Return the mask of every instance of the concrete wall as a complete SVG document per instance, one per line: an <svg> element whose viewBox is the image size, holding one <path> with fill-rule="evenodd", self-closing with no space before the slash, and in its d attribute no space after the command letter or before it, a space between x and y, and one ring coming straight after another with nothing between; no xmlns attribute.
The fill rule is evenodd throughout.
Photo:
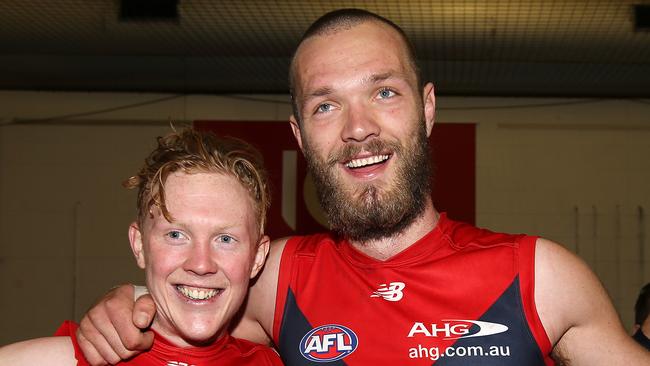
<svg viewBox="0 0 650 366"><path fill-rule="evenodd" d="M0 344L50 334L63 319L78 319L94 300L112 286L124 282L144 282L129 250L126 230L135 213L135 194L120 187L121 180L136 172L148 151L154 146L154 138L169 131L169 120L177 125L191 120L285 120L291 111L286 96L183 96L142 94L19 92L0 92L0 256L0 330ZM633 302L639 287L650 279L650 249L648 244L650 197L650 106L648 101L439 97L437 121L446 123L477 122L477 224L497 230L538 234L559 242L585 259L601 278L612 297L626 327L631 327Z"/></svg>

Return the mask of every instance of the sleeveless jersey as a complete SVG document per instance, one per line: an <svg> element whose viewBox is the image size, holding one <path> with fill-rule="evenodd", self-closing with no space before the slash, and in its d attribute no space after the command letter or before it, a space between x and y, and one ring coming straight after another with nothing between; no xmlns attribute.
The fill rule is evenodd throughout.
<svg viewBox="0 0 650 366"><path fill-rule="evenodd" d="M555 364L549 356L552 348L534 305L534 263L535 237L495 233L451 220L442 214L438 223L432 231L402 252L385 261L376 260L356 250L348 243L327 234L291 238L287 242L281 257L273 330L273 338L286 365L400 365L547 366Z"/></svg>
<svg viewBox="0 0 650 366"><path fill-rule="evenodd" d="M216 341L212 345L204 347L181 348L173 345L156 333L154 333L154 340L152 348L126 361L121 362L117 365L148 366L187 366L234 365L255 366L259 365L266 366L282 366L282 362L276 352L268 347L245 340L232 337L227 334ZM76 335L77 324L67 320L56 332L54 336L70 336L73 345L78 366L90 366L79 347Z"/></svg>

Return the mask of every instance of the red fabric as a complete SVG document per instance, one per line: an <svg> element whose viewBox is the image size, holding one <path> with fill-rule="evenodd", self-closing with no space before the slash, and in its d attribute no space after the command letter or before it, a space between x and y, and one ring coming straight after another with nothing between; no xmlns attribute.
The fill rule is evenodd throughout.
<svg viewBox="0 0 650 366"><path fill-rule="evenodd" d="M281 258L274 323L273 336L286 365L300 364L306 353L298 344L304 335L312 336L309 331L322 325L335 324L351 329L358 338L358 347L341 361L349 365L388 364L441 365L554 365L550 358L551 344L536 313L533 294L535 237L496 233L453 221L442 214L438 224L432 231L404 251L385 261L380 261L362 254L346 242L338 242L327 234L291 238L287 243ZM442 354L452 348L464 352L491 351L493 346L507 355L475 357L424 357L421 348L434 349ZM385 284L389 284L404 283L403 298L393 302L372 294ZM488 329L471 321L480 321L507 326L507 330L497 334L458 338ZM455 329L460 333L452 334L439 330L460 325L460 320L470 320ZM296 308L291 308L290 293L295 297ZM306 324L294 321L305 318Z"/></svg>
<svg viewBox="0 0 650 366"><path fill-rule="evenodd" d="M520 266L520 285L522 293L522 298L528 300L523 304L526 317L530 324L537 324L537 326L530 328L535 338L542 349L552 349L552 345L544 328L543 327L536 308L534 300L535 286L535 244L537 237L528 237L524 240L531 242L526 245L522 245L519 252ZM553 366L555 363L551 360L547 360L546 366Z"/></svg>
<svg viewBox="0 0 650 366"><path fill-rule="evenodd" d="M222 337L209 346L205 347L178 348L159 335L155 334L154 343L151 349L128 360L120 363L120 365L146 366L169 365L236 365L251 366L262 365L281 366L282 362L276 352L269 347L253 343L246 340L234 338L228 335ZM79 347L76 336L77 324L71 321L65 321L56 332L54 336L69 336L74 346L76 358L79 366L84 366L88 365Z"/></svg>

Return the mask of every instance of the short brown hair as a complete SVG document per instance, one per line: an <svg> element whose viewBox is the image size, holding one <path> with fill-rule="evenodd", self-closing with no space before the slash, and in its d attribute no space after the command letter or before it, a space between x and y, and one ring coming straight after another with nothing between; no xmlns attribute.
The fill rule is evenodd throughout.
<svg viewBox="0 0 650 366"><path fill-rule="evenodd" d="M266 212L270 204L267 173L263 166L263 162L261 154L249 144L240 139L219 137L211 132L199 131L192 128L186 128L179 132L175 131L165 136L157 138L158 145L145 160L144 165L138 173L123 182L123 186L130 189L138 188L137 208L138 212L138 220L141 226L147 214L151 215L151 209L154 205L159 208L166 219L171 222L172 218L165 204L165 183L169 174L179 171L187 173L206 172L211 172L229 175L237 179L250 194L255 205L261 235L264 231L266 220Z"/></svg>
<svg viewBox="0 0 650 366"><path fill-rule="evenodd" d="M301 44L309 38L337 32L341 30L346 30L354 27L364 22L373 21L386 25L396 31L406 47L408 61L415 74L417 87L422 90L422 78L416 55L415 49L403 29L390 20L379 15L363 9L349 8L345 8L332 11L325 14L312 23L302 36L290 62L289 71L289 89L292 102L293 114L296 119L301 123L300 109L296 99L296 76L295 63L298 50Z"/></svg>

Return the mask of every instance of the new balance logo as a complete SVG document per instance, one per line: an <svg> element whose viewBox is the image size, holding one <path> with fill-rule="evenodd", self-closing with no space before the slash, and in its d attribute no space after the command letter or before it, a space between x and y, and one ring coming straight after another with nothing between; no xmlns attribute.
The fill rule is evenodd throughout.
<svg viewBox="0 0 650 366"><path fill-rule="evenodd" d="M395 302L401 300L403 297L403 289L405 288L405 284L401 282L392 282L387 285L382 283L379 288L375 291L373 293L370 297L380 297L385 300Z"/></svg>
<svg viewBox="0 0 650 366"><path fill-rule="evenodd" d="M176 361L168 361L167 365L165 366L196 366L184 362Z"/></svg>

